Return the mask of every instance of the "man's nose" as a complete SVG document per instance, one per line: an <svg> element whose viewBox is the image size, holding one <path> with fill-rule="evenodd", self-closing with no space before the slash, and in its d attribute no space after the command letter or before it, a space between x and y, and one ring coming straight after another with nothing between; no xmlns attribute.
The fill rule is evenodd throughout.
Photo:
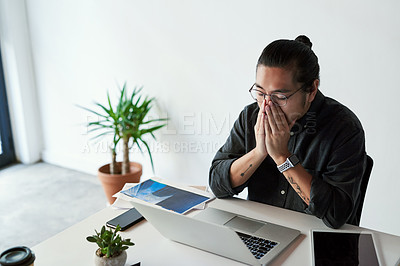
<svg viewBox="0 0 400 266"><path fill-rule="evenodd" d="M264 94L264 99L267 100L267 104L269 101L272 101L271 96L272 95Z"/></svg>

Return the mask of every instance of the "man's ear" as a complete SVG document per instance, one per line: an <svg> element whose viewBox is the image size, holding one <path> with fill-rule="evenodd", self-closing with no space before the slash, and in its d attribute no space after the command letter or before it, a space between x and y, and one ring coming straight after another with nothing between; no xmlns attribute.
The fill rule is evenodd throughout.
<svg viewBox="0 0 400 266"><path fill-rule="evenodd" d="M314 81L312 85L311 90L309 93L308 102L310 102L311 103L314 99L318 90L319 84L319 79L318 79L314 80Z"/></svg>

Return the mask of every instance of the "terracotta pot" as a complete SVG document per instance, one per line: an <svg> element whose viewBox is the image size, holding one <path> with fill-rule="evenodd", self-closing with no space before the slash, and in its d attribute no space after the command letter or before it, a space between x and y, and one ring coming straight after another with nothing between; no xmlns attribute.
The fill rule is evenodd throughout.
<svg viewBox="0 0 400 266"><path fill-rule="evenodd" d="M116 257L107 258L105 257L100 257L97 255L97 251L95 252L94 257L94 264L97 266L124 266L126 262L127 258L127 254L125 250L121 252L121 254Z"/></svg>
<svg viewBox="0 0 400 266"><path fill-rule="evenodd" d="M130 173L122 175L123 174L110 174L110 164L107 164L99 168L98 173L99 178L102 183L104 191L110 204L113 204L116 199L111 196L113 195L122 189L125 183L140 183L140 178L142 174L142 165L138 163L134 162L130 162ZM120 167L122 163L118 162L118 166Z"/></svg>

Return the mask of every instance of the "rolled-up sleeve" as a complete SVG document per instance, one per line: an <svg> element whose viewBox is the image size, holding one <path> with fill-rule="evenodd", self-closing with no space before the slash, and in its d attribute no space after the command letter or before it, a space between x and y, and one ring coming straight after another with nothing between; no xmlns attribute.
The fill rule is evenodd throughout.
<svg viewBox="0 0 400 266"><path fill-rule="evenodd" d="M242 156L246 154L246 150L245 135L246 134L245 125L246 109L241 112L238 119L236 120L228 138L224 145L218 150L212 162L211 167L209 173L209 185L215 196L219 198L230 197L239 193L243 190L246 185L241 186L233 189L230 180L230 168L234 161Z"/></svg>

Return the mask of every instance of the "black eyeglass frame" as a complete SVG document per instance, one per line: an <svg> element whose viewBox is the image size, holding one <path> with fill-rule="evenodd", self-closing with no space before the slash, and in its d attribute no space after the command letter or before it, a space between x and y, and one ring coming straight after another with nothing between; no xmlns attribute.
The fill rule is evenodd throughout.
<svg viewBox="0 0 400 266"><path fill-rule="evenodd" d="M272 101L279 106L284 106L288 103L287 102L288 99L299 91L307 87L308 86L307 83L305 83L298 89L294 92L288 96L287 96L282 93L278 92L274 92L270 94L263 93L263 92L257 89L254 89L256 91L262 94L263 94L264 97L263 97L265 101L266 96L270 96L271 98ZM279 105L278 103L274 102L272 96L274 95L281 95L281 96L285 97L285 104L283 105ZM256 83L255 83L250 87L249 92L252 98L257 102L259 101L256 98L255 100L252 94L251 95L251 91L252 91L254 86L256 86Z"/></svg>

